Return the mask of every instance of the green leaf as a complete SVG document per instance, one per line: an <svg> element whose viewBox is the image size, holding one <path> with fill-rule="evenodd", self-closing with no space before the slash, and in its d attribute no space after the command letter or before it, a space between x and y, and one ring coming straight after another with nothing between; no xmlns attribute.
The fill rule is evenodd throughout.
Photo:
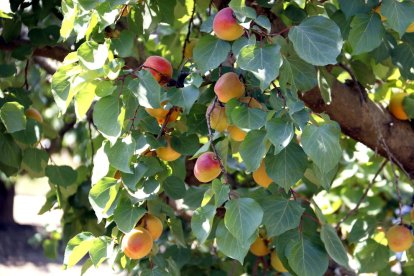
<svg viewBox="0 0 414 276"><path fill-rule="evenodd" d="M123 193L119 201L117 206L114 211L113 218L119 229L121 231L124 233L130 232L137 224L139 220L143 217L146 212L146 209L138 207L131 203L131 199Z"/></svg>
<svg viewBox="0 0 414 276"><path fill-rule="evenodd" d="M17 102L7 102L1 107L0 112L0 117L7 130L7 132L11 133L26 129L26 118L24 112L24 107Z"/></svg>
<svg viewBox="0 0 414 276"><path fill-rule="evenodd" d="M78 263L88 252L92 246L93 242L95 238L92 233L88 232L84 232L77 234L74 238L70 239L66 247L64 257L64 262L63 260L64 265L68 267L68 268L72 267Z"/></svg>
<svg viewBox="0 0 414 276"><path fill-rule="evenodd" d="M388 247L381 244L371 239L364 243L359 243L357 246L355 255L357 260L361 263L361 267L360 272L363 273L376 273L384 268L389 265L390 251Z"/></svg>
<svg viewBox="0 0 414 276"><path fill-rule="evenodd" d="M259 15L255 20L254 18L254 22L258 25L262 27L268 31L266 32L270 32L271 30L271 24L269 18L263 15Z"/></svg>
<svg viewBox="0 0 414 276"><path fill-rule="evenodd" d="M266 112L260 109L256 108L250 108L243 104L235 106L229 111L231 115L231 121L235 123L238 127L246 129L258 129L262 127L266 122Z"/></svg>
<svg viewBox="0 0 414 276"><path fill-rule="evenodd" d="M244 140L241 144L239 150L241 156L246 166L247 171L253 172L259 167L262 160L266 152L265 141L266 143L266 132L259 130L254 130L249 132Z"/></svg>
<svg viewBox="0 0 414 276"><path fill-rule="evenodd" d="M12 137L9 135L0 133L0 162L4 164L5 165L15 168L20 168L21 160L22 158L20 149L14 141Z"/></svg>
<svg viewBox="0 0 414 276"><path fill-rule="evenodd" d="M289 264L292 269L299 275L304 276L317 276L324 275L328 267L329 261L328 255L321 249L317 245L313 244L308 240L307 241L302 235L298 240L290 242L285 250L285 254L287 255Z"/></svg>
<svg viewBox="0 0 414 276"><path fill-rule="evenodd" d="M332 182L334 179L338 170L338 166L336 166L330 171L326 172L322 172L319 168L319 167L314 164L312 164L312 169L316 178L319 182L318 185L322 186L325 190L329 190Z"/></svg>
<svg viewBox="0 0 414 276"><path fill-rule="evenodd" d="M193 53L193 58L197 66L203 73L209 70L217 68L223 61L225 61L231 48L230 44L227 42L216 38L216 37L209 35L205 35L199 40L194 48Z"/></svg>
<svg viewBox="0 0 414 276"><path fill-rule="evenodd" d="M380 46L384 33L384 29L379 15L375 13L368 14L364 14L356 15L353 19L351 23L351 29L348 38L348 40L352 48L352 54L357 55L363 53L369 52L376 48Z"/></svg>
<svg viewBox="0 0 414 276"><path fill-rule="evenodd" d="M339 142L340 134L340 129L336 123L328 123L330 124L325 124L319 127L318 126L310 125L306 126L304 130L301 138L301 142L303 146L304 151L319 168L322 172L326 173L334 169L340 160L342 156L342 150Z"/></svg>
<svg viewBox="0 0 414 276"><path fill-rule="evenodd" d="M302 21L300 25L293 27L289 32L289 38L293 44L295 50L301 58L311 64L321 66L337 63L336 59L341 51L343 43L339 27L331 20L321 16L313 16Z"/></svg>
<svg viewBox="0 0 414 276"><path fill-rule="evenodd" d="M118 96L107 96L97 101L94 107L93 116L93 120L96 126L101 133L112 142L115 142L121 133L121 121L119 117L121 113L119 100Z"/></svg>
<svg viewBox="0 0 414 276"><path fill-rule="evenodd" d="M97 89L97 84L98 83L85 81L86 82L83 82L75 88L76 92L75 99L75 109L76 115L78 119L83 119L90 107L95 97L95 92Z"/></svg>
<svg viewBox="0 0 414 276"><path fill-rule="evenodd" d="M148 167L142 162L133 165L132 173L126 173L122 172L121 174L123 183L131 190L134 192L137 190L137 185L144 176L149 171Z"/></svg>
<svg viewBox="0 0 414 276"><path fill-rule="evenodd" d="M114 50L114 51L118 56L123 58L128 57L133 55L134 45L134 41L136 37L135 33L129 30L124 30L120 33L120 37L111 40L111 45Z"/></svg>
<svg viewBox="0 0 414 276"><path fill-rule="evenodd" d="M184 235L183 229L182 222L180 219L173 217L169 217L171 218L167 221L171 231L172 235L173 235L178 246L185 247L187 247L186 242Z"/></svg>
<svg viewBox="0 0 414 276"><path fill-rule="evenodd" d="M216 207L212 205L208 204L207 205L200 207L195 210L191 219L191 227L192 231L200 243L201 244L203 244L206 240L209 235L213 225L213 220L216 213Z"/></svg>
<svg viewBox="0 0 414 276"><path fill-rule="evenodd" d="M225 206L226 210L224 221L226 227L234 237L244 243L253 235L261 223L263 216L263 211L260 205L254 200L250 198L241 198L237 199L233 199L227 202Z"/></svg>
<svg viewBox="0 0 414 276"><path fill-rule="evenodd" d="M316 72L315 67L308 63L302 60L297 54L292 51L293 53L286 57L283 56L283 63L280 69L280 75L279 79L282 87L288 83L291 85L291 90L307 91L311 89L317 85L316 78Z"/></svg>
<svg viewBox="0 0 414 276"><path fill-rule="evenodd" d="M333 260L339 264L345 267L348 267L348 258L347 253L345 249L334 228L328 224L324 224L321 228L321 238L325 245L325 247L328 253Z"/></svg>
<svg viewBox="0 0 414 276"><path fill-rule="evenodd" d="M119 184L117 183L116 179L112 178L104 177L94 185L92 187L89 193L89 201L94 210L96 215L98 219L98 223L103 219L101 218L106 218L113 213L114 209L114 203L116 199L119 188Z"/></svg>
<svg viewBox="0 0 414 276"><path fill-rule="evenodd" d="M63 165L65 166L48 165L45 170L46 175L49 179L50 183L60 186L65 187L67 187L76 183L77 177L77 172L74 170L69 166Z"/></svg>
<svg viewBox="0 0 414 276"><path fill-rule="evenodd" d="M411 1L404 1L402 2L394 0L383 0L381 6L381 13L387 18L387 22L389 26L396 31L402 36L406 31L407 27L414 21L414 3Z"/></svg>
<svg viewBox="0 0 414 276"><path fill-rule="evenodd" d="M391 55L393 63L400 71L401 75L405 78L410 80L414 80L414 73L411 68L414 68L414 44L406 43L407 42L403 42L400 44L391 51Z"/></svg>
<svg viewBox="0 0 414 276"><path fill-rule="evenodd" d="M26 119L26 128L23 130L15 132L11 134L15 141L21 143L28 145L36 145L38 141L40 141L42 134L42 128L37 121L36 121L32 119Z"/></svg>
<svg viewBox="0 0 414 276"><path fill-rule="evenodd" d="M256 238L256 233L253 234L248 240L244 241L235 238L225 226L223 221L220 221L217 227L216 232L216 239L218 250L227 256L234 259L238 260L242 265L246 256L250 248L250 246Z"/></svg>
<svg viewBox="0 0 414 276"><path fill-rule="evenodd" d="M412 119L414 119L414 94L409 94L411 95L406 96L403 101L403 107L407 115Z"/></svg>
<svg viewBox="0 0 414 276"><path fill-rule="evenodd" d="M168 196L175 200L183 198L185 196L186 190L185 185L183 180L178 177L174 175L172 175L167 177L163 183L163 187L165 191Z"/></svg>
<svg viewBox="0 0 414 276"><path fill-rule="evenodd" d="M280 153L276 155L272 155L268 154L265 159L265 163L266 171L270 178L278 185L288 191L298 180L302 178L307 167L307 159L305 154L302 149L297 143L291 142L287 147L283 149Z"/></svg>
<svg viewBox="0 0 414 276"><path fill-rule="evenodd" d="M341 10L342 10L344 14L348 17L350 17L357 14L364 14L369 13L372 8L379 3L374 0L351 0L353 1L345 0L339 0Z"/></svg>
<svg viewBox="0 0 414 276"><path fill-rule="evenodd" d="M130 135L122 139L118 139L115 144L111 147L109 143L106 144L104 150L107 155L109 161L112 166L117 169L123 172L128 173L133 173L129 165L130 160L134 154L136 145L135 140Z"/></svg>
<svg viewBox="0 0 414 276"><path fill-rule="evenodd" d="M193 105L200 95L199 90L196 86L192 85L189 85L181 89L171 89L168 94L172 94L171 99L171 103L176 106L182 107L185 114L189 113Z"/></svg>
<svg viewBox="0 0 414 276"><path fill-rule="evenodd" d="M108 47L104 44L99 44L95 42L91 41L87 41L80 45L77 51L78 56L81 64L86 68L84 69L95 70L102 69L108 57Z"/></svg>
<svg viewBox="0 0 414 276"><path fill-rule="evenodd" d="M263 91L269 86L272 81L274 81L279 74L279 67L281 66L282 60L280 54L280 45L268 45L262 46L260 43L255 45L246 45L241 49L237 59L238 65L243 69L252 72L256 78L260 81L260 89Z"/></svg>
<svg viewBox="0 0 414 276"><path fill-rule="evenodd" d="M220 180L216 179L212 181L212 190L214 194L215 207L217 208L219 207L226 202L229 198L230 189L229 185L225 185L220 182Z"/></svg>
<svg viewBox="0 0 414 276"><path fill-rule="evenodd" d="M176 135L171 137L171 145L173 149L180 153L184 155L193 155L198 150L199 146L199 140L197 135L195 134L184 134L178 136Z"/></svg>
<svg viewBox="0 0 414 276"><path fill-rule="evenodd" d="M266 123L266 129L267 133L266 136L269 141L274 145L275 149L274 153L277 154L283 149L288 146L294 136L294 132L293 123L283 120L279 118L273 118Z"/></svg>
<svg viewBox="0 0 414 276"><path fill-rule="evenodd" d="M81 72L81 67L73 63L71 63L66 65L60 66L52 78L51 89L52 87L52 93L55 101L60 110L64 113L72 100L75 94L71 90L71 84L74 77Z"/></svg>
<svg viewBox="0 0 414 276"><path fill-rule="evenodd" d="M142 70L138 72L138 79L135 79L130 82L128 87L134 94L138 99L140 105L147 108L159 108L161 103L161 87L152 75L149 70Z"/></svg>
<svg viewBox="0 0 414 276"><path fill-rule="evenodd" d="M112 250L110 250L111 239L107 237L99 237L94 239L93 238L92 244L89 250L89 252L90 258L94 266L97 267L103 262L107 259L111 257Z"/></svg>
<svg viewBox="0 0 414 276"><path fill-rule="evenodd" d="M273 196L267 196L264 200L260 202L263 208L264 213L263 220L263 224L265 225L266 229L267 236L270 237L277 236L291 229L297 228L300 222L303 213L305 209L301 207L300 203L285 198Z"/></svg>
<svg viewBox="0 0 414 276"><path fill-rule="evenodd" d="M45 169L47 165L49 158L49 156L46 151L35 148L29 148L24 151L23 156L22 165L21 163L22 168L29 172L31 176L40 177L45 175Z"/></svg>
<svg viewBox="0 0 414 276"><path fill-rule="evenodd" d="M325 103L329 104L332 100L332 90L331 88L336 78L329 73L324 67L321 67L317 72L317 79L319 90L320 88L321 95Z"/></svg>
<svg viewBox="0 0 414 276"><path fill-rule="evenodd" d="M17 65L11 64L0 64L0 78L5 78L10 77L17 73L16 66Z"/></svg>

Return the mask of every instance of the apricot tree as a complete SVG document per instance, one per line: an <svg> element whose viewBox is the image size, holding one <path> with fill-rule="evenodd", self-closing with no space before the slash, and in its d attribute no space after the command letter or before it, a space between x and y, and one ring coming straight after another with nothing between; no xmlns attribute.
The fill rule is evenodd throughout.
<svg viewBox="0 0 414 276"><path fill-rule="evenodd" d="M239 274L270 275L276 272L310 276L324 275L329 270L345 274L377 272L388 275L394 265L407 275L413 274L412 202L414 171L414 130L411 121L414 117L414 2L410 0L340 0L230 1L208 0L117 0L99 1L77 0L30 1L16 0L1 5L0 68L0 174L2 186L10 186L22 176L45 177L51 187L40 213L56 208L62 208L62 243L66 246L64 264L69 269L87 255L82 271L107 261L114 267L141 275ZM49 256L57 251L59 239L45 236L44 247ZM72 157L70 162L60 162L62 155Z"/></svg>

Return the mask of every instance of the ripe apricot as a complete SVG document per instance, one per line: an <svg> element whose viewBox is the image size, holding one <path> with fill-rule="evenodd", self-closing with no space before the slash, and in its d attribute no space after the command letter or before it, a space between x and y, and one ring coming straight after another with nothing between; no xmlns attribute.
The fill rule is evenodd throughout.
<svg viewBox="0 0 414 276"><path fill-rule="evenodd" d="M394 225L387 231L386 236L388 241L388 245L391 250L395 252L400 252L404 251L408 249L412 246L413 241L413 237L411 232L409 229L402 225Z"/></svg>
<svg viewBox="0 0 414 276"><path fill-rule="evenodd" d="M146 256L150 253L153 246L153 240L150 233L145 229L141 227L137 227L125 235L122 240L121 248L125 255L132 259L140 259Z"/></svg>
<svg viewBox="0 0 414 276"><path fill-rule="evenodd" d="M210 112L211 108L212 110L210 116L210 124L211 128L216 130L220 132L224 131L228 126L227 115L226 117L225 107L220 105L221 104L216 103L213 109L213 104L212 104L208 107L207 112Z"/></svg>
<svg viewBox="0 0 414 276"><path fill-rule="evenodd" d="M250 249L251 253L256 256L265 256L269 254L270 252L270 250L268 248L265 240L259 236L258 236L255 241L251 244Z"/></svg>
<svg viewBox="0 0 414 276"><path fill-rule="evenodd" d="M201 154L196 161L194 168L194 174L197 179L201 182L205 182L203 183L209 182L216 178L220 175L221 171L220 165L219 161L216 156L213 152L206 152L202 154Z"/></svg>
<svg viewBox="0 0 414 276"><path fill-rule="evenodd" d="M157 156L161 159L165 161L173 161L177 159L181 156L181 154L175 151L171 146L170 141L170 137L168 136L166 137L167 145L166 147L161 147L157 149L156 150Z"/></svg>
<svg viewBox="0 0 414 276"><path fill-rule="evenodd" d="M241 102L247 104L249 108L252 108L263 109L262 105L254 98L250 97L242 97L238 100Z"/></svg>
<svg viewBox="0 0 414 276"><path fill-rule="evenodd" d="M235 141L240 142L244 140L247 134L247 133L238 127L234 125L230 126L228 126L227 130L229 133L230 138L234 140Z"/></svg>
<svg viewBox="0 0 414 276"><path fill-rule="evenodd" d="M148 213L142 218L140 225L140 226L144 228L149 232L151 236L154 241L158 239L162 235L163 229L163 225L160 219L155 216Z"/></svg>
<svg viewBox="0 0 414 276"><path fill-rule="evenodd" d="M157 119L158 124L161 125L164 123L169 112L169 110L162 107L160 108L145 108L146 112L151 116ZM173 109L168 119L168 123L176 121L180 114L180 112L179 108L173 107ZM166 105L162 103L161 103L161 105Z"/></svg>
<svg viewBox="0 0 414 276"><path fill-rule="evenodd" d="M151 56L146 59L146 60L143 65L143 69L145 70L149 70L150 72L154 77L161 85L165 84L172 78L173 70L171 63L166 59L162 57L158 56Z"/></svg>
<svg viewBox="0 0 414 276"><path fill-rule="evenodd" d="M414 31L414 22L412 23L407 27L406 32L409 33L413 33Z"/></svg>
<svg viewBox="0 0 414 276"><path fill-rule="evenodd" d="M288 271L284 266L277 254L276 251L273 251L271 254L271 266L277 271L283 273Z"/></svg>
<svg viewBox="0 0 414 276"><path fill-rule="evenodd" d="M268 175L266 171L264 160L263 159L259 167L256 171L253 172L253 178L256 183L265 188L267 188L273 181Z"/></svg>
<svg viewBox="0 0 414 276"><path fill-rule="evenodd" d="M39 111L36 109L32 107L29 107L25 112L26 117L29 118L30 118L40 123L42 123L43 122L43 118Z"/></svg>
<svg viewBox="0 0 414 276"><path fill-rule="evenodd" d="M219 78L214 87L215 94L216 94L218 98L221 102L226 103L231 99L235 98L239 98L244 95L245 91L245 87L243 83L239 80L239 78L237 74L233 72L229 72L224 74Z"/></svg>
<svg viewBox="0 0 414 276"><path fill-rule="evenodd" d="M235 17L233 10L228 7L219 11L216 15L213 21L213 30L217 37L223 40L229 41L233 41L239 38L243 35L244 31L243 27L240 25Z"/></svg>
<svg viewBox="0 0 414 276"><path fill-rule="evenodd" d="M390 112L398 119L401 120L408 120L409 118L404 109L403 104L404 99L407 95L407 93L396 93L391 96L389 107Z"/></svg>

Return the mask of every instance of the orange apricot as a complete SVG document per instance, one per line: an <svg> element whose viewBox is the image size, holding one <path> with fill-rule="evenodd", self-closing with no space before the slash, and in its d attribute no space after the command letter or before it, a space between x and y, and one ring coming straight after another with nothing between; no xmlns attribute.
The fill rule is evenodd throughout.
<svg viewBox="0 0 414 276"><path fill-rule="evenodd" d="M277 254L276 251L273 251L271 254L271 266L277 271L283 273L288 271L284 266Z"/></svg>
<svg viewBox="0 0 414 276"><path fill-rule="evenodd" d="M267 187L274 181L267 175L265 164L263 159L259 167L256 171L253 172L253 178L256 183L265 188L269 188Z"/></svg>
<svg viewBox="0 0 414 276"><path fill-rule="evenodd" d="M243 96L245 92L245 88L244 84L240 81L238 75L233 72L229 72L224 74L219 78L214 87L215 94L216 94L218 98L221 102L226 103L231 99L235 98L239 98Z"/></svg>
<svg viewBox="0 0 414 276"><path fill-rule="evenodd" d="M394 93L391 97L389 108L390 111L397 119L402 120L408 120L409 118L405 111L403 106L403 102L405 98L408 94L406 93Z"/></svg>
<svg viewBox="0 0 414 276"><path fill-rule="evenodd" d="M173 69L171 63L166 59L162 57L158 56L151 56L146 59L146 60L143 65L143 69L145 70L149 70L150 72L158 82L162 85L166 84L172 77L173 71Z"/></svg>
<svg viewBox="0 0 414 276"><path fill-rule="evenodd" d="M388 241L388 245L391 250L395 252L401 252L405 251L411 247L413 242L413 236L410 230L406 227L402 225L394 225L386 232L386 236Z"/></svg>
<svg viewBox="0 0 414 276"><path fill-rule="evenodd" d="M238 100L241 102L247 104L249 108L252 108L263 109L262 105L256 99L252 97L242 97Z"/></svg>
<svg viewBox="0 0 414 276"><path fill-rule="evenodd" d="M203 183L209 182L216 178L220 175L221 171L220 164L218 159L216 155L212 152L206 152L202 154L201 154L196 161L194 168L194 174L197 179L201 182L205 182Z"/></svg>
<svg viewBox="0 0 414 276"><path fill-rule="evenodd" d="M171 138L168 136L166 137L167 145L166 147L161 147L157 149L156 150L157 156L161 159L165 161L173 161L177 159L182 155L176 151L171 147L170 140Z"/></svg>
<svg viewBox="0 0 414 276"><path fill-rule="evenodd" d="M146 256L150 253L153 246L153 240L150 233L145 229L141 227L137 227L125 235L122 240L121 248L125 255L132 259L140 259Z"/></svg>
<svg viewBox="0 0 414 276"><path fill-rule="evenodd" d="M226 117L225 107L220 105L219 103L216 103L213 108L213 104L212 104L208 107L207 112L211 112L210 117L210 124L211 128L216 130L220 132L224 131L228 126L227 115Z"/></svg>
<svg viewBox="0 0 414 276"><path fill-rule="evenodd" d="M265 240L259 236L258 236L255 241L251 244L250 249L250 251L253 255L258 256L265 256L269 254L270 252L270 250L268 248Z"/></svg>
<svg viewBox="0 0 414 276"><path fill-rule="evenodd" d="M244 29L238 22L236 18L232 9L228 7L219 11L216 15L213 21L213 28L215 35L219 38L223 40L229 41L233 41L241 37L244 33Z"/></svg>
<svg viewBox="0 0 414 276"><path fill-rule="evenodd" d="M147 213L142 219L140 225L140 226L144 228L149 232L151 236L154 241L158 239L162 235L163 229L163 225L160 219L157 217L151 214Z"/></svg>
<svg viewBox="0 0 414 276"><path fill-rule="evenodd" d="M234 125L230 125L232 126L228 126L227 130L229 133L230 138L235 141L240 142L244 140L247 134L247 133L238 127Z"/></svg>

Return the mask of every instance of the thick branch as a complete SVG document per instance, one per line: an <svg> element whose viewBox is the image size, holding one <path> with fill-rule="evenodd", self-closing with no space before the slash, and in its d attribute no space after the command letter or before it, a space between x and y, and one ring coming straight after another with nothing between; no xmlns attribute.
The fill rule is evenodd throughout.
<svg viewBox="0 0 414 276"><path fill-rule="evenodd" d="M332 88L332 101L329 105L325 104L317 86L300 97L310 109L317 113L326 113L334 120L338 122L341 127L343 133L364 144L386 158L392 158L407 171L411 178L414 178L414 130L408 122L398 120L382 107L369 100L365 103L361 103L359 92L355 89L339 82L335 82Z"/></svg>

